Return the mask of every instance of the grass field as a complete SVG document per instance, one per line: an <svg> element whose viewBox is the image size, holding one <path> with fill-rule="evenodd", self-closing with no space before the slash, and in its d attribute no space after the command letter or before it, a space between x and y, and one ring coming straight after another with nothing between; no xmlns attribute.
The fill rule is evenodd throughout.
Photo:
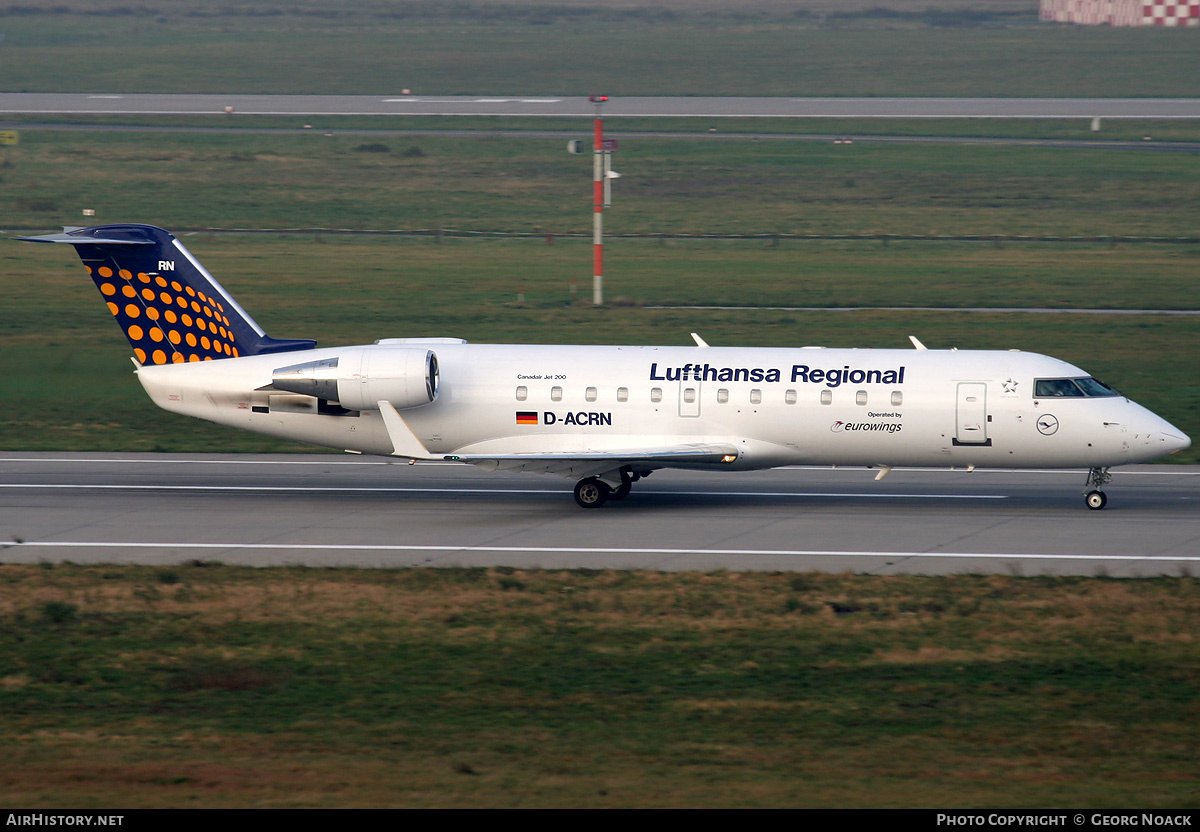
<svg viewBox="0 0 1200 832"><path fill-rule="evenodd" d="M1189 810L1194 806L1198 709L1194 622L1200 600L1196 578L1129 580L955 576L939 578L764 574L660 574L608 571L246 569L214 565L159 568L0 566L0 743L0 791L11 805L98 807L588 807L779 806Z"/></svg>
<svg viewBox="0 0 1200 832"><path fill-rule="evenodd" d="M848 3L720 2L593 3L479 2L429 3L277 2L244 10L229 4L159 0L132 7L123 0L100 0L94 3L58 3L41 13L19 5L0 15L4 85L8 91L324 93L393 94L407 87L421 94L546 94L675 95L1194 96L1200 88L1200 50L1195 49L1196 31L1038 25L1034 0L874 0Z"/></svg>
<svg viewBox="0 0 1200 832"><path fill-rule="evenodd" d="M175 229L250 228L448 229L532 233L591 233L590 157L567 155L562 139L495 135L388 137L222 133L81 133L24 129L20 145L0 150L0 182L9 198L0 202L0 229L79 224L83 208L96 210L96 221L145 221ZM839 234L1200 236L1194 206L1200 202L1200 175L1192 154L1119 149L762 142L637 138L624 141L613 166L621 172L605 229L612 234Z"/></svg>

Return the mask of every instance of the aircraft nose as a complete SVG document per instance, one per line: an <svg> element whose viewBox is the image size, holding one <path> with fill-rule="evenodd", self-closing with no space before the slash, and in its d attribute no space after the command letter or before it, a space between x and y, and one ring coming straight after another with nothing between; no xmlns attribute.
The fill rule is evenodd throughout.
<svg viewBox="0 0 1200 832"><path fill-rule="evenodd" d="M1163 444L1165 453L1170 454L1186 449L1191 446L1191 440L1187 435L1171 426L1171 430L1163 430L1161 433L1161 440Z"/></svg>
<svg viewBox="0 0 1200 832"><path fill-rule="evenodd" d="M1187 448L1191 445L1191 439L1181 430L1157 415L1152 414L1153 418L1150 424L1146 426L1151 445L1156 453L1161 456L1178 452Z"/></svg>
<svg viewBox="0 0 1200 832"><path fill-rule="evenodd" d="M1137 461L1148 461L1186 449L1191 446L1191 439L1181 430L1158 415L1139 405L1130 403L1134 409L1133 417L1130 421L1130 435L1126 447Z"/></svg>

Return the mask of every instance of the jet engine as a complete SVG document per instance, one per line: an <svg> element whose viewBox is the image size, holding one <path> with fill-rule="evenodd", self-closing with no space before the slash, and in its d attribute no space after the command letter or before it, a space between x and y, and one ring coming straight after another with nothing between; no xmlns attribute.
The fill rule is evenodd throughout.
<svg viewBox="0 0 1200 832"><path fill-rule="evenodd" d="M279 368L273 371L271 388L325 400L350 410L377 410L379 401L387 401L397 409L417 407L433 402L438 396L439 378L438 362L435 352L426 349L379 347L346 349L336 356Z"/></svg>

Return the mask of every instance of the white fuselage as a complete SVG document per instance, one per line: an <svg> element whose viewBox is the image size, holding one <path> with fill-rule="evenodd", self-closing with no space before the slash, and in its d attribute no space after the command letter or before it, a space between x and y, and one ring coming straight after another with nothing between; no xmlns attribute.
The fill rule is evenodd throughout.
<svg viewBox="0 0 1200 832"><path fill-rule="evenodd" d="M1161 418L1123 396L1036 398L1035 380L1087 377L1081 369L1047 356L1017 351L870 350L866 349L486 345L430 341L440 367L440 388L434 402L398 411L412 432L432 455L599 452L688 443L725 443L740 451L732 469L763 468L789 464L1014 467L1105 467L1151 460L1189 445L1188 437ZM392 455L395 447L378 409L326 413L314 397L268 390L274 370L287 365L336 357L350 350L400 349L382 344L368 347L322 349L185 364L140 367L137 375L152 399L167 410L283 438L365 453Z"/></svg>

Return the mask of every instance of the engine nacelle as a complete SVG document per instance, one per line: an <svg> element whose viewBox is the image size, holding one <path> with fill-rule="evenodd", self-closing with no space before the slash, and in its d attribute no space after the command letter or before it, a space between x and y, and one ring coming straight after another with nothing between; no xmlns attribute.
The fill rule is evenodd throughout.
<svg viewBox="0 0 1200 832"><path fill-rule="evenodd" d="M347 349L337 356L280 368L273 372L271 386L275 389L323 399L351 410L377 410L379 401L387 401L398 409L417 407L433 402L438 395L439 375L437 356L432 350L418 348L368 347Z"/></svg>

